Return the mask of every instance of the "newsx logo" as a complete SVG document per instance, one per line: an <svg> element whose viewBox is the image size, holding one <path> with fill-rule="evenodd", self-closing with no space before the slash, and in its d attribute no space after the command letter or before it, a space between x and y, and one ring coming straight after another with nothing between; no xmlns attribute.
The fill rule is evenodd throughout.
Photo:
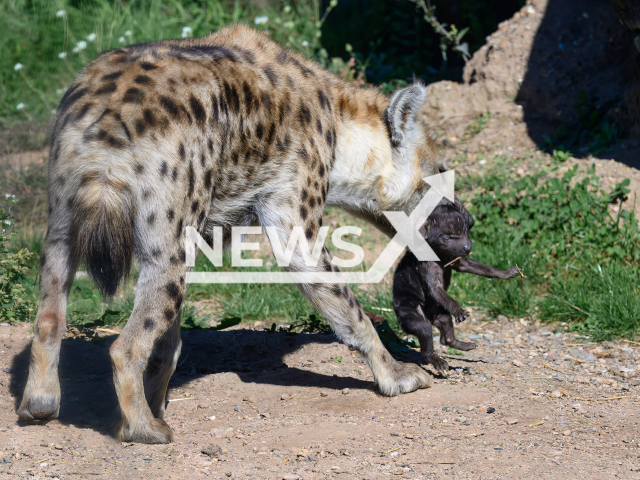
<svg viewBox="0 0 640 480"><path fill-rule="evenodd" d="M277 264L281 267L288 267L291 263L296 247L300 250L304 263L311 271L291 272L240 271L189 272L185 280L189 283L379 283L408 246L419 261L439 261L438 257L418 231L442 199L454 200L454 170L422 178L431 187L409 215L401 211L387 211L383 213L397 232L369 270L338 272L314 271L318 264L330 227L320 227L314 246L309 245L301 225L293 228L286 245L282 244L276 227L268 226L264 228L269 239ZM186 262L188 267L195 267L196 246L215 267L223 267L223 227L213 227L213 247L192 227L186 227ZM231 266L235 268L263 267L262 259L242 257L242 251L259 250L259 243L245 241L243 236L264 234L261 226L238 226L231 229ZM357 267L364 259L364 252L361 246L345 241L342 237L348 234L360 236L362 229L354 226L343 226L335 230L331 237L333 244L340 250L353 254L352 258L333 256L331 262L339 268Z"/></svg>

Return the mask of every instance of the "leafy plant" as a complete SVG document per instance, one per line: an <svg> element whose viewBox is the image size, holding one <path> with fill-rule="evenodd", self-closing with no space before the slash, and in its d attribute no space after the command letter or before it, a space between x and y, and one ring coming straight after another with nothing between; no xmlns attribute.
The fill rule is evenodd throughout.
<svg viewBox="0 0 640 480"><path fill-rule="evenodd" d="M32 297L28 295L23 284L26 282L33 283L34 279L28 277L27 273L28 269L27 263L33 254L26 249L22 249L15 253L9 253L7 244L9 237L16 234L11 231L13 224L13 218L10 208L20 200L14 196L7 194L5 198L5 205L0 208L0 321L25 321L30 318L35 306Z"/></svg>

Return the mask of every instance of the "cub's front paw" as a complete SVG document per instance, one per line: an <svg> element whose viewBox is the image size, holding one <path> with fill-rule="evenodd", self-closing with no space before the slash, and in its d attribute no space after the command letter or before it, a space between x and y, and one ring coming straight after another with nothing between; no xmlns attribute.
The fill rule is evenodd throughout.
<svg viewBox="0 0 640 480"><path fill-rule="evenodd" d="M427 355L424 357L425 361L432 365L436 371L441 372L447 372L449 369L449 365L445 360L435 353L430 354L432 355Z"/></svg>
<svg viewBox="0 0 640 480"><path fill-rule="evenodd" d="M460 309L461 310L457 311L453 314L455 321L456 325L462 322L467 319L470 315L470 312Z"/></svg>
<svg viewBox="0 0 640 480"><path fill-rule="evenodd" d="M513 277L519 273L519 270L516 266L505 271L504 272L502 278L504 279L508 279Z"/></svg>

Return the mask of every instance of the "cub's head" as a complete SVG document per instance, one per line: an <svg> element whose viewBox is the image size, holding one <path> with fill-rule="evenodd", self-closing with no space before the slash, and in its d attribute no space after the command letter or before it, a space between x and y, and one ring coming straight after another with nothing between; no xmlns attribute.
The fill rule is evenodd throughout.
<svg viewBox="0 0 640 480"><path fill-rule="evenodd" d="M441 261L449 261L458 257L463 257L468 255L471 251L472 247L472 243L469 237L469 231L475 222L469 213L457 199L452 203L447 200L443 200L433 211L427 220L419 230Z"/></svg>
<svg viewBox="0 0 640 480"><path fill-rule="evenodd" d="M399 200L398 206L408 213L413 210L428 188L421 178L446 171L447 167L438 150L425 123L420 119L426 96L426 88L422 83L417 82L409 86L399 90L393 94L383 116L391 146L392 157L395 173L386 184L387 191Z"/></svg>

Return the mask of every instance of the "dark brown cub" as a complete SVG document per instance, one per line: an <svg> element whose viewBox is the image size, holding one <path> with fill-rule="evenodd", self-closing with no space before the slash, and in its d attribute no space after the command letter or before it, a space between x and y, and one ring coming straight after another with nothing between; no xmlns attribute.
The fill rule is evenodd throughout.
<svg viewBox="0 0 640 480"><path fill-rule="evenodd" d="M407 333L414 335L418 338L423 358L438 371L445 371L449 368L447 362L434 351L432 326L440 331L440 340L442 344L463 351L474 349L477 344L470 342L463 342L455 338L453 320L459 323L465 320L470 314L446 293L450 282L452 269L491 278L509 279L519 272L516 267L503 271L468 258L472 248L469 232L475 221L461 203L457 200L453 203L443 200L434 210L420 230L423 236L441 260L436 262L420 262L410 251L403 257L394 275L393 292L393 305L401 328Z"/></svg>

